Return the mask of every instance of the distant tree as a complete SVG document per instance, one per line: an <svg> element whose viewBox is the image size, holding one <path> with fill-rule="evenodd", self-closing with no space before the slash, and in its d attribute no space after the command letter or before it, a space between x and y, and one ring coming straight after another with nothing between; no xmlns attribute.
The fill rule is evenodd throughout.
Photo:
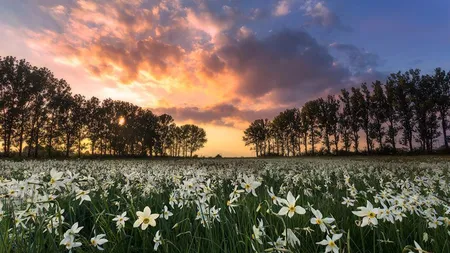
<svg viewBox="0 0 450 253"><path fill-rule="evenodd" d="M389 79L385 85L386 103L386 115L388 126L387 137L386 142L390 143L392 150L396 153L396 138L398 133L398 129L397 122L399 117L397 110L398 107L396 99L396 88L395 79Z"/></svg>
<svg viewBox="0 0 450 253"><path fill-rule="evenodd" d="M305 120L306 124L307 122L308 130L309 143L311 146L311 154L314 155L316 150L315 145L319 142L321 137L321 133L319 130L318 114L320 109L319 101L317 100L313 100L305 103L303 107L301 112L304 116L301 118Z"/></svg>
<svg viewBox="0 0 450 253"><path fill-rule="evenodd" d="M69 156L73 153L81 154L85 144L90 142L90 153L101 155L166 155L169 149L172 155L178 155L179 151L173 153L178 147L171 135L177 128L172 117L166 114L159 116L154 115L151 111L127 102L108 99L101 101L95 97L87 99L78 94L72 94L70 87L65 80L55 78L52 72L48 69L35 67L24 60L18 60L13 57L0 57L0 141L4 157L15 153L22 157L25 152L29 156L42 154L45 148L48 157L59 155ZM191 155L203 146L206 141L206 132L197 126L189 125L188 136L183 136L189 145L185 147L185 155L188 151Z"/></svg>
<svg viewBox="0 0 450 253"><path fill-rule="evenodd" d="M436 91L435 98L436 108L439 113L439 118L441 121L441 126L444 139L444 144L446 149L449 149L449 145L447 135L447 131L446 131L449 127L448 123L448 119L450 110L450 71L447 73L440 68L436 68L433 77L432 77Z"/></svg>
<svg viewBox="0 0 450 253"><path fill-rule="evenodd" d="M258 120L253 121L250 125L244 132L243 141L244 141L246 146L252 146L256 153L257 158L258 157L264 155L264 152L263 147L267 136L268 130L269 129L266 121L262 119L258 119Z"/></svg>
<svg viewBox="0 0 450 253"><path fill-rule="evenodd" d="M372 83L372 88L373 92L369 98L370 100L370 104L371 108L370 113L370 117L374 120L371 124L371 128L378 143L380 150L383 150L383 145L385 133L385 129L384 126L386 122L388 113L388 106L386 96L384 92L382 83L378 80Z"/></svg>
<svg viewBox="0 0 450 253"><path fill-rule="evenodd" d="M339 121L339 131L342 137L343 145L345 151L348 152L350 151L351 142L352 120L353 122L352 107L350 99L350 94L346 89L342 89L339 98L343 106ZM356 124L353 124L353 126L358 126L357 121L356 119Z"/></svg>
<svg viewBox="0 0 450 253"><path fill-rule="evenodd" d="M371 129L371 120L372 110L373 108L371 102L371 94L368 88L366 83L361 84L361 90L362 96L359 96L359 105L361 121L360 120L361 125L361 129L365 132L367 153L370 153L373 146L372 136L373 136Z"/></svg>
<svg viewBox="0 0 450 253"><path fill-rule="evenodd" d="M396 110L398 114L400 123L402 127L402 135L401 144L408 146L410 151L414 150L413 149L413 143L414 119L415 121L413 103L414 84L417 80L419 74L417 70L410 70L410 72L406 72L403 74L400 72L391 75L389 78L395 85L395 92ZM412 77L411 71L413 75Z"/></svg>
<svg viewBox="0 0 450 253"><path fill-rule="evenodd" d="M441 134L437 131L439 127L437 113L436 99L439 95L437 94L438 90L436 84L431 76L427 75L425 76L421 76L420 79L415 82L415 86L413 90L414 93L412 97L415 114L416 122L416 131L418 135L417 141L421 144L422 151L432 152L434 139L435 139Z"/></svg>
<svg viewBox="0 0 450 253"><path fill-rule="evenodd" d="M195 152L201 148L205 146L203 145L207 142L205 130L195 125L188 125L190 126L189 137L189 147L190 157L192 157L194 152Z"/></svg>

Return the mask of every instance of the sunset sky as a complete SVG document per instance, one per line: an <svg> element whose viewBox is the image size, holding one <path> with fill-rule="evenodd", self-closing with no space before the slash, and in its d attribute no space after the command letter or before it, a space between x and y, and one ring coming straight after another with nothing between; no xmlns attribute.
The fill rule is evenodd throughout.
<svg viewBox="0 0 450 253"><path fill-rule="evenodd" d="M0 56L10 55L26 59L33 65L48 67L57 77L66 79L74 92L89 97L110 98L127 101L151 109L158 114L167 113L173 116L177 124L193 123L205 128L209 142L199 155L249 156L253 154L242 142L243 131L250 121L259 118L271 118L286 108L298 107L308 100L329 94L335 94L342 88L358 85L365 81L384 80L388 73L419 67L426 74L438 66L450 71L450 0L418 1L397 0L393 1L372 1L350 0L346 1L280 0L103 0L96 1L78 0L0 0Z"/></svg>

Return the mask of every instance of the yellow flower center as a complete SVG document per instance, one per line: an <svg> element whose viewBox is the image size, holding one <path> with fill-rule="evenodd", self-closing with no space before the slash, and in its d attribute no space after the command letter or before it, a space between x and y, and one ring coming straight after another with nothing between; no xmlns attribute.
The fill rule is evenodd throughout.
<svg viewBox="0 0 450 253"><path fill-rule="evenodd" d="M143 221L144 224L148 224L150 221L150 219L148 218L144 218Z"/></svg>
<svg viewBox="0 0 450 253"><path fill-rule="evenodd" d="M295 206L289 206L289 212L295 212Z"/></svg>
<svg viewBox="0 0 450 253"><path fill-rule="evenodd" d="M327 244L331 247L335 247L336 246L334 241L331 241Z"/></svg>
<svg viewBox="0 0 450 253"><path fill-rule="evenodd" d="M50 179L50 184L53 184L57 181L53 178Z"/></svg>
<svg viewBox="0 0 450 253"><path fill-rule="evenodd" d="M316 219L316 223L320 225L322 222L322 220L320 219Z"/></svg>
<svg viewBox="0 0 450 253"><path fill-rule="evenodd" d="M375 218L376 216L376 214L372 212L370 212L368 216L370 217L368 218Z"/></svg>
<svg viewBox="0 0 450 253"><path fill-rule="evenodd" d="M248 184L246 184L245 187L245 189L250 189L251 186Z"/></svg>

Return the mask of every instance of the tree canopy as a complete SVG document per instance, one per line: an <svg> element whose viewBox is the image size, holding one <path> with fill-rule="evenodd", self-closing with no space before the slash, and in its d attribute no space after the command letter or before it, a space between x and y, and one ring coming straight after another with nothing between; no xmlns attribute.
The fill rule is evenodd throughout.
<svg viewBox="0 0 450 253"><path fill-rule="evenodd" d="M273 155L290 156L295 156L299 154L315 154L319 151L323 154L335 154L352 152L379 153L396 153L401 146L408 152L431 153L437 147L436 143L442 135L444 143L444 149L449 150L447 131L449 127L450 99L450 72L446 72L440 68L436 68L432 75L424 75L417 69L391 74L385 83L377 80L369 87L365 82L361 86L341 90L340 94L330 95L326 98L320 98L308 101L300 108L289 109L282 112L272 120L264 119L258 119L251 123L244 132L243 141L255 151L257 156ZM366 150L360 149L362 139Z"/></svg>
<svg viewBox="0 0 450 253"><path fill-rule="evenodd" d="M155 115L151 110L143 108L128 102L106 99L102 101L96 97L88 98L78 94L73 94L69 85L65 80L56 78L49 69L33 66L25 60L17 60L14 56L0 57L0 131L3 156L10 156L15 154L19 156L36 157L42 156L46 157L80 155L85 154L101 156L108 155L133 156L191 156L197 151L202 148L207 141L205 130L195 125L177 126L169 114Z"/></svg>

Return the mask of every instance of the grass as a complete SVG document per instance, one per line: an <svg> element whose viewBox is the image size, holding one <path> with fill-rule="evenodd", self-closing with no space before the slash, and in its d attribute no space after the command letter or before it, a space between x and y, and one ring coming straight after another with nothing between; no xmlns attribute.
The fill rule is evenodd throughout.
<svg viewBox="0 0 450 253"><path fill-rule="evenodd" d="M336 244L341 252L417 252L413 249L414 241L418 242L424 250L432 252L450 252L449 229L445 222L431 229L429 223L433 217L448 217L449 183L448 164L445 159L396 160L356 159L315 159L264 159L254 160L244 159L163 161L26 161L20 162L0 161L2 181L0 191L4 214L0 224L0 252L56 252L69 251L60 243L64 236L64 232L77 222L83 229L74 238L83 245L72 249L73 252L98 252L89 240L97 234L105 234L108 241L103 246L106 252L153 252L155 233L160 230L163 244L156 249L160 252L288 252L325 252L325 246L315 244L326 238L326 234L343 234ZM370 201L375 207L384 209L379 200L383 190L390 193L384 202L389 207L402 210L403 220L391 223L378 216L379 225L361 227L357 225L361 219L351 212ZM267 190L271 187L278 198L285 198L289 191L298 198L296 204L307 210L305 215L296 214L291 217L277 215L282 205L273 204ZM161 217L156 220L156 227L150 227L145 230L132 227L138 212L149 206L153 213L161 213L165 204L173 214L168 220ZM227 204L235 185L240 189L244 175L255 175L255 181L262 183L255 191L256 197L246 192L241 193L236 202L235 212L230 211ZM289 245L276 249L270 244L275 242L288 228L293 230L301 245ZM320 211L324 217L332 217L336 220L327 228L328 233L321 231L318 226L309 222L313 216L311 207ZM64 223L56 228L58 234L46 231L49 221L63 208ZM65 186L59 191L49 184L51 168L65 173L59 181ZM125 211L130 219L125 223L125 227L119 230L111 219ZM261 238L262 245L255 239L253 226L257 227L262 220L265 233ZM213 207L220 208L217 219L211 219L209 213L197 215L199 211ZM77 188L88 190L91 201L76 200ZM344 196L355 200L354 207L341 204ZM44 201L42 197L51 194L58 195L54 201ZM24 226L15 226L14 217L23 219ZM395 199L406 202L405 207L393 204ZM178 201L172 208L169 202L171 196ZM202 226L202 219L213 220ZM350 176L349 182L345 183L345 175ZM424 233L428 234L428 241L424 240ZM351 192L352 187L356 189L356 193ZM80 173L74 178L73 173ZM10 194L11 189L17 193Z"/></svg>

